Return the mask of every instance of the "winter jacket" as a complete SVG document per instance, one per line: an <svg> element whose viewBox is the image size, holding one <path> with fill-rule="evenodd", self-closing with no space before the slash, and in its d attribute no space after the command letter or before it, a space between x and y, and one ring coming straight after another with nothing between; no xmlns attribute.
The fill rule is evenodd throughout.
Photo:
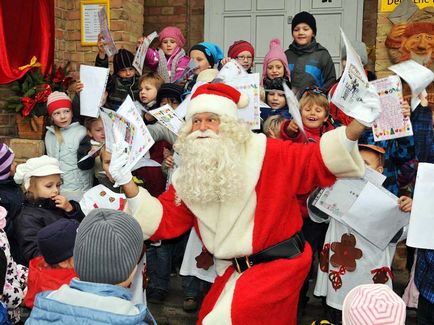
<svg viewBox="0 0 434 325"><path fill-rule="evenodd" d="M130 78L120 78L117 74L113 74L109 76L106 87L108 94L104 107L111 109L116 111L123 102L128 95L134 100L139 100L139 79L137 74ZM109 66L108 56L106 55L104 59L100 59L98 54L95 61L95 66L108 68Z"/></svg>
<svg viewBox="0 0 434 325"><path fill-rule="evenodd" d="M124 325L137 324L155 324L155 321L146 307L142 304L133 305L130 300L132 296L130 290L116 285L93 283L81 281L77 279L73 279L70 285L64 285L59 289L55 291L49 291L43 292L37 295L32 313L26 323L27 325L50 324L120 324Z"/></svg>
<svg viewBox="0 0 434 325"><path fill-rule="evenodd" d="M72 211L68 213L61 209L56 207L54 201L50 199L40 199L34 201L26 200L23 205L21 212L16 219L15 225L15 236L17 239L20 251L24 258L26 265L33 258L40 255L39 249L37 243L37 233L46 226L62 218L74 219L80 222L84 217L78 202L73 201L69 201L73 207Z"/></svg>
<svg viewBox="0 0 434 325"><path fill-rule="evenodd" d="M260 116L263 121L265 121L268 117L276 115L279 115L289 120L292 119L292 115L290 114L287 106L286 105L283 107L278 109L274 109L267 107L260 107Z"/></svg>
<svg viewBox="0 0 434 325"><path fill-rule="evenodd" d="M24 266L16 263L11 255L8 239L3 229L0 229L0 248L4 253L6 258L7 264L5 283L3 288L1 301L4 302L7 308L10 320L14 323L18 322L20 319L20 312L19 307L24 298L27 282L28 269Z"/></svg>
<svg viewBox="0 0 434 325"><path fill-rule="evenodd" d="M306 88L312 86L317 86L322 89L327 91L333 84L336 80L336 76L334 64L327 49L322 46L314 39L309 45L303 46L299 46L293 42L285 52L288 61L288 65L291 73L291 81L292 87L298 91L302 91Z"/></svg>
<svg viewBox="0 0 434 325"><path fill-rule="evenodd" d="M158 50L151 48L148 49L144 63L148 67L155 71L164 79L165 83L172 83L180 77L188 65L190 58L187 56L182 48L177 47L173 53L168 57L164 53L161 49Z"/></svg>
<svg viewBox="0 0 434 325"><path fill-rule="evenodd" d="M86 135L86 128L81 125L77 122L73 122L68 127L59 129L63 137L63 143L59 144L56 138L55 133L54 126L48 126L45 138L45 143L47 155L55 158L59 161L60 169L65 173L62 175L63 181L61 188L61 194L71 199L80 198L83 192L92 187L93 183L93 172L90 170L80 170L77 165L78 161L77 154L80 142Z"/></svg>
<svg viewBox="0 0 434 325"><path fill-rule="evenodd" d="M42 256L37 256L30 261L29 266L29 270L27 284L27 293L24 299L24 304L29 308L33 308L35 297L39 292L50 290L58 290L62 285L66 284L68 285L73 278L78 276L77 275L74 269L66 268L54 268L48 265Z"/></svg>

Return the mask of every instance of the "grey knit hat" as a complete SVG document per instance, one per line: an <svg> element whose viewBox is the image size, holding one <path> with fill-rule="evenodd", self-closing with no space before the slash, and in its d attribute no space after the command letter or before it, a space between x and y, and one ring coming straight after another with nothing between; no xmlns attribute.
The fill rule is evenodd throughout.
<svg viewBox="0 0 434 325"><path fill-rule="evenodd" d="M95 209L88 214L83 220L78 228L77 233L74 250L74 261L75 269L81 281L111 284L118 284L128 279L137 264L143 248L143 234L140 225L134 218L123 212L109 209Z"/></svg>

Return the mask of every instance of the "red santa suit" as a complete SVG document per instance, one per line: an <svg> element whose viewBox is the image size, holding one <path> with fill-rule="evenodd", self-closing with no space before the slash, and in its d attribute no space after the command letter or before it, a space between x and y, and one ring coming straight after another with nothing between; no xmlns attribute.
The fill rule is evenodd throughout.
<svg viewBox="0 0 434 325"><path fill-rule="evenodd" d="M329 186L334 183L336 177L362 176L364 171L364 163L355 147L350 153L344 145L345 128L340 128L323 135L319 144L300 144L267 138L262 134L252 134L249 140L243 144L240 153L246 177L241 196L229 202L181 204L176 204L177 172L173 174L173 184L168 191L156 198L152 197L146 190L140 188L138 196L128 200L128 209L140 224L146 237L152 240L175 238L194 226L208 251L214 255L218 277L203 302L199 315L198 324L263 324L270 321L274 324L296 324L296 314L299 291L309 270L311 262L311 250L307 243L302 254L290 259L279 259L266 263L256 264L242 273L237 273L231 263L232 258L252 255L289 238L301 230L302 221L296 195L307 192L318 186ZM207 104L207 111L213 109Z"/></svg>

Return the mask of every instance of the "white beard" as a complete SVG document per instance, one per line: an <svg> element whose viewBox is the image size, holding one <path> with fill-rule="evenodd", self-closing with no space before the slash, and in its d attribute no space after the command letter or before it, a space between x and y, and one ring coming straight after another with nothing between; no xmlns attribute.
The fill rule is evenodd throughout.
<svg viewBox="0 0 434 325"><path fill-rule="evenodd" d="M430 66L432 62L432 50L430 50L427 54L421 55L419 55L411 51L410 50L411 59L422 65L427 66L425 67L430 67Z"/></svg>
<svg viewBox="0 0 434 325"><path fill-rule="evenodd" d="M224 202L235 199L240 196L242 180L244 176L241 164L240 153L240 143L230 137L220 133L217 134L210 130L204 132L196 131L184 137L179 137L175 147L181 158L181 165L177 172L176 187L177 198L186 202L206 204L207 203Z"/></svg>

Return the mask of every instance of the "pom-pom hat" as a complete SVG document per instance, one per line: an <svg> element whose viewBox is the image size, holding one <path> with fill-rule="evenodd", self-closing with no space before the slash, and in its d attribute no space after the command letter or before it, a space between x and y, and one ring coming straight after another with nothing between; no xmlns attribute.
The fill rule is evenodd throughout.
<svg viewBox="0 0 434 325"><path fill-rule="evenodd" d="M216 84L205 84L197 88L191 97L191 99L187 111L187 115L186 119L191 119L193 115L200 113L214 113L220 115L226 115L238 118L238 108L245 107L249 102L248 96L240 92L231 86L221 83Z"/></svg>
<svg viewBox="0 0 434 325"><path fill-rule="evenodd" d="M275 38L270 41L269 50L264 59L262 75L262 81L263 79L264 81L267 76L267 67L269 63L275 60L279 60L281 61L284 68L285 73L283 74L289 79L287 80L291 80L290 75L290 70L289 70L287 58L281 46L281 43L279 39Z"/></svg>
<svg viewBox="0 0 434 325"><path fill-rule="evenodd" d="M57 91L51 93L48 97L47 102L47 107L48 115L51 116L55 110L59 109L60 108L66 108L70 110L72 110L72 102L71 100L66 93Z"/></svg>
<svg viewBox="0 0 434 325"><path fill-rule="evenodd" d="M176 41L176 45L181 48L183 48L185 44L185 39L181 31L178 27L172 26L167 26L160 31L159 36L160 42L161 42L166 38L172 38Z"/></svg>

